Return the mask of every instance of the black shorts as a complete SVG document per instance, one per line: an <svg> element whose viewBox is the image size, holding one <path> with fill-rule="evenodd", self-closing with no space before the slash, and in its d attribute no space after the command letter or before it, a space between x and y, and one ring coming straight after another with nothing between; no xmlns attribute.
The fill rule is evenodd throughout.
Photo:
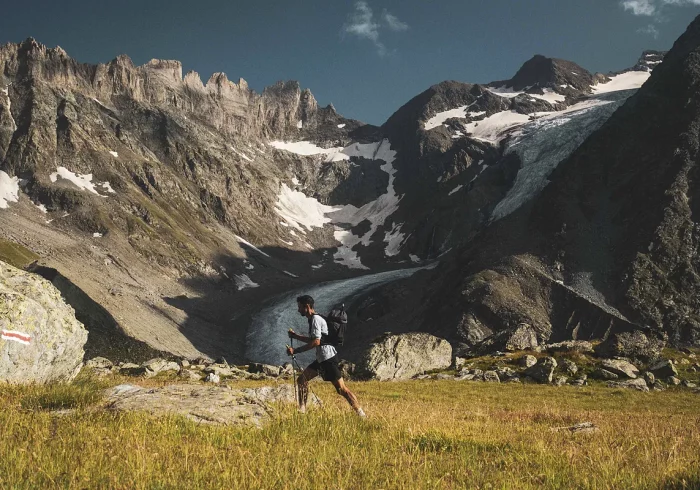
<svg viewBox="0 0 700 490"><path fill-rule="evenodd" d="M324 381L336 381L342 378L342 375L339 368L338 363L337 355L331 358L321 362L315 361L307 367L319 373Z"/></svg>

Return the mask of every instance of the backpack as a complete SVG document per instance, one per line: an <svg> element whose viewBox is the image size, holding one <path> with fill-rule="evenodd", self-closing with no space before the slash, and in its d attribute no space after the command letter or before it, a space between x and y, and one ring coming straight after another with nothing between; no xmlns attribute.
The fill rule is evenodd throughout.
<svg viewBox="0 0 700 490"><path fill-rule="evenodd" d="M344 339L348 318L347 313L345 310L344 303L333 307L327 316L319 315L326 321L328 328L328 334L322 334L321 341L321 345L343 346Z"/></svg>

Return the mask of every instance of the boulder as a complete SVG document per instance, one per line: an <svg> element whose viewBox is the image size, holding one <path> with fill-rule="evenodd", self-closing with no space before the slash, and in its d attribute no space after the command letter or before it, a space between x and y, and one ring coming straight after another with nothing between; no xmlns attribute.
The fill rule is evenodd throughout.
<svg viewBox="0 0 700 490"><path fill-rule="evenodd" d="M592 373L594 377L599 379L606 380L616 380L620 377L618 375L612 372L605 369L599 368Z"/></svg>
<svg viewBox="0 0 700 490"><path fill-rule="evenodd" d="M280 368L280 375L283 376L290 376L294 374L294 371L292 363L286 362Z"/></svg>
<svg viewBox="0 0 700 490"><path fill-rule="evenodd" d="M570 340L557 343L548 344L543 347L543 350L551 353L566 352L593 353L594 351L593 345L590 342L581 340Z"/></svg>
<svg viewBox="0 0 700 490"><path fill-rule="evenodd" d="M667 359L658 362L654 364L649 367L649 371L653 373L656 377L661 378L666 378L672 376L677 376L678 373L675 367L671 361Z"/></svg>
<svg viewBox="0 0 700 490"><path fill-rule="evenodd" d="M559 362L561 369L571 376L575 375L578 371L578 367L575 362L572 361L568 359L563 359L559 361Z"/></svg>
<svg viewBox="0 0 700 490"><path fill-rule="evenodd" d="M495 371L501 381L506 381L510 379L518 377L517 372L511 368L507 367L499 367L495 369Z"/></svg>
<svg viewBox="0 0 700 490"><path fill-rule="evenodd" d="M380 380L409 379L415 375L431 370L448 369L452 362L452 349L448 341L425 333L408 333L396 335L386 334L375 341L365 353L358 366L358 370L366 376Z"/></svg>
<svg viewBox="0 0 700 490"><path fill-rule="evenodd" d="M570 385L575 386L585 386L588 384L587 381L587 376L585 375L580 376L580 377L575 379L570 382Z"/></svg>
<svg viewBox="0 0 700 490"><path fill-rule="evenodd" d="M54 381L67 381L73 379L81 369L88 332L76 318L73 308L65 303L60 293L52 283L37 275L18 269L0 261L0 381L15 383L44 383Z"/></svg>
<svg viewBox="0 0 700 490"><path fill-rule="evenodd" d="M205 379L205 382L217 384L220 383L220 376L216 374L212 373L208 373Z"/></svg>
<svg viewBox="0 0 700 490"><path fill-rule="evenodd" d="M552 357L543 357L535 365L525 370L524 374L530 377L540 383L551 383L554 370L557 366L556 360Z"/></svg>
<svg viewBox="0 0 700 490"><path fill-rule="evenodd" d="M677 386L681 383L681 381L678 377L674 376L671 376L666 379L666 380L668 383L672 385Z"/></svg>
<svg viewBox="0 0 700 490"><path fill-rule="evenodd" d="M627 361L618 359L606 359L602 361L602 367L606 370L613 373L617 374L619 376L623 376L631 379L635 379L639 375L639 371L636 366Z"/></svg>
<svg viewBox="0 0 700 490"><path fill-rule="evenodd" d="M689 388L697 388L697 384L693 382L687 380L683 380L681 383L682 386Z"/></svg>
<svg viewBox="0 0 700 490"><path fill-rule="evenodd" d="M537 364L537 358L534 356L530 355L526 355L522 357L521 357L519 361L519 364L521 367L528 368Z"/></svg>
<svg viewBox="0 0 700 490"><path fill-rule="evenodd" d="M500 379L496 371L485 371L483 374L483 380L486 382L495 382L500 383Z"/></svg>
<svg viewBox="0 0 700 490"><path fill-rule="evenodd" d="M600 357L610 358L617 357L623 357L633 359L637 359L644 362L652 362L660 357L662 349L666 346L667 337L665 333L653 331L649 329L646 333L640 330L611 334L608 339L598 345L595 349L596 354Z"/></svg>
<svg viewBox="0 0 700 490"><path fill-rule="evenodd" d="M554 379L553 384L556 386L563 386L567 384L568 378L565 376L558 376Z"/></svg>
<svg viewBox="0 0 700 490"><path fill-rule="evenodd" d="M654 374L653 373L649 371L645 371L643 374L643 378L647 384L647 385L652 386L656 382L656 378Z"/></svg>
<svg viewBox="0 0 700 490"><path fill-rule="evenodd" d="M622 381L609 381L607 384L608 387L617 388L631 388L636 389L640 391L646 392L650 391L644 379L639 378Z"/></svg>
<svg viewBox="0 0 700 490"><path fill-rule="evenodd" d="M200 423L230 425L260 425L276 413L279 403L295 404L295 396L293 386L288 384L271 387L267 386L251 389L234 389L209 385L176 384L155 388L146 388L130 385L120 385L105 391L109 409L124 411L145 411L157 416L178 414ZM309 398L309 405L317 405L318 401L312 394Z"/></svg>
<svg viewBox="0 0 700 490"><path fill-rule="evenodd" d="M95 357L85 362L85 367L93 369L110 369L113 367L113 363L110 360L103 357Z"/></svg>
<svg viewBox="0 0 700 490"><path fill-rule="evenodd" d="M481 353L492 353L498 351L516 351L534 349L538 346L538 341L535 329L531 326L522 322L515 328L500 331L490 336L475 346L475 351Z"/></svg>
<svg viewBox="0 0 700 490"><path fill-rule="evenodd" d="M179 374L179 376L187 380L194 381L201 381L202 377L200 373L196 371L188 369L182 369Z"/></svg>

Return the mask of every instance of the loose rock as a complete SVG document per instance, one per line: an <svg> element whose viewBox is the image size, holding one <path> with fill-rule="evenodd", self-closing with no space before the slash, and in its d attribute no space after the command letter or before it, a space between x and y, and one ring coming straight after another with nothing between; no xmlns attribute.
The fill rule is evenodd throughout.
<svg viewBox="0 0 700 490"><path fill-rule="evenodd" d="M452 362L452 348L447 341L425 333L409 333L397 335L387 334L377 339L365 353L362 360L358 366L358 370L367 376L380 380L409 379L415 375L426 371L444 369L449 368Z"/></svg>
<svg viewBox="0 0 700 490"><path fill-rule="evenodd" d="M552 357L546 357L540 359L536 365L532 366L525 371L525 375L528 376L541 383L551 383L554 370L557 366L556 360Z"/></svg>
<svg viewBox="0 0 700 490"><path fill-rule="evenodd" d="M524 356L520 358L519 363L521 367L528 368L537 364L537 359L535 356L529 355L524 355Z"/></svg>
<svg viewBox="0 0 700 490"><path fill-rule="evenodd" d="M658 362L649 367L649 371L651 371L656 377L661 378L666 378L672 376L677 376L678 373L675 367L671 361L667 359Z"/></svg>
<svg viewBox="0 0 700 490"><path fill-rule="evenodd" d="M602 367L606 370L613 373L617 374L619 376L623 376L628 378L633 379L637 378L639 371L636 366L627 361L618 359L606 359L602 361Z"/></svg>
<svg viewBox="0 0 700 490"><path fill-rule="evenodd" d="M632 379L618 382L612 381L608 382L607 385L608 387L619 388L632 388L641 391L645 392L650 391L646 383L642 378Z"/></svg>

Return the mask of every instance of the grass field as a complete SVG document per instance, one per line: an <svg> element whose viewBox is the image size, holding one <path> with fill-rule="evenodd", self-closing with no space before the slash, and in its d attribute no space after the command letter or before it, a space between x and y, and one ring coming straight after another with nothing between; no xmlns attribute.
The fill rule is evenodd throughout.
<svg viewBox="0 0 700 490"><path fill-rule="evenodd" d="M100 389L120 381L99 382L85 379L73 384L44 387L0 386L0 488L155 488L277 488L300 489L459 488L524 489L534 488L621 489L653 488L700 489L700 395L681 389L647 393L598 387L581 388L443 381L377 382L350 382L368 414L368 420L357 419L329 384L313 384L314 391L326 402L324 407L303 415L286 406L264 429L199 425L179 417L154 418L138 413L115 413L102 409ZM589 435L550 430L580 422L593 422L600 430ZM76 409L60 416L50 410ZM243 381L232 386L262 384ZM154 379L143 383L165 383Z"/></svg>

